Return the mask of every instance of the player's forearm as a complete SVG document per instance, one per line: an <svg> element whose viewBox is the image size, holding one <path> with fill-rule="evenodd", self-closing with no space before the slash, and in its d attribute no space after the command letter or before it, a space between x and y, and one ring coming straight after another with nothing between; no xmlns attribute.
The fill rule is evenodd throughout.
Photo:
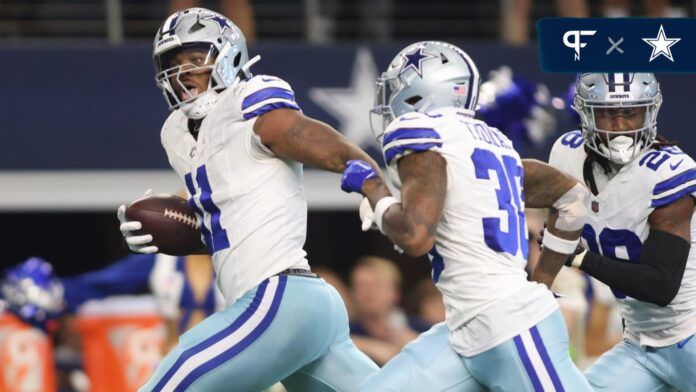
<svg viewBox="0 0 696 392"><path fill-rule="evenodd" d="M424 199L419 204L406 189L401 195L405 197L403 202L394 204L385 211L382 217L382 230L391 240L408 254L412 256L420 256L428 252L434 244L437 221L434 217L438 217L441 213L441 207L437 208L436 204ZM365 182L362 189L364 194L374 209L381 198L392 196L385 184L379 179L372 179Z"/></svg>
<svg viewBox="0 0 696 392"><path fill-rule="evenodd" d="M325 123L306 117L301 117L286 141L285 146L278 146L277 150L282 151L281 156L293 159L308 165L321 169L341 173L346 167L346 163L350 160L362 160L369 163L379 172L377 163L357 146L344 136ZM278 153L275 147L274 152Z"/></svg>
<svg viewBox="0 0 696 392"><path fill-rule="evenodd" d="M531 280L536 282L545 284L550 289L557 275L568 258L568 255L552 251L545 247L541 252L539 259L536 266L533 271Z"/></svg>
<svg viewBox="0 0 696 392"><path fill-rule="evenodd" d="M523 188L526 207L533 208L546 208L550 207L569 190L574 187L577 181L571 177L540 161L532 159L522 159L524 170L524 181Z"/></svg>

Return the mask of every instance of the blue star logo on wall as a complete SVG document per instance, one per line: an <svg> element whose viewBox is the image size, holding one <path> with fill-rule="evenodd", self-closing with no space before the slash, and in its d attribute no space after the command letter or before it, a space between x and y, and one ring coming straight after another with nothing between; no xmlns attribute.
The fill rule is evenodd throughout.
<svg viewBox="0 0 696 392"><path fill-rule="evenodd" d="M400 74L404 72L409 68L413 69L421 78L422 76L422 71L421 69L423 60L430 58L435 58L435 56L423 53L423 48L418 46L414 51L403 54L404 59L406 60L401 69Z"/></svg>
<svg viewBox="0 0 696 392"><path fill-rule="evenodd" d="M222 32L226 27L230 29L230 26L227 18L220 16L222 15L211 14L200 19L205 20L212 20L218 23L219 24L220 32Z"/></svg>

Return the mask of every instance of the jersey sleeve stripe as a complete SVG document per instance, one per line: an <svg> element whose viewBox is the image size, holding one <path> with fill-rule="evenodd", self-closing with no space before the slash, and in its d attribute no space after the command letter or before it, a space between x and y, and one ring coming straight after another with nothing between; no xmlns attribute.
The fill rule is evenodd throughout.
<svg viewBox="0 0 696 392"><path fill-rule="evenodd" d="M679 187L684 184L692 181L696 179L696 167L688 170L674 176L655 185L653 192L653 196L657 196L664 193Z"/></svg>
<svg viewBox="0 0 696 392"><path fill-rule="evenodd" d="M246 120L256 117L276 109L286 108L296 110L300 110L299 106L294 103L286 101L279 101L277 102L269 103L260 107L253 111L243 114L243 119Z"/></svg>
<svg viewBox="0 0 696 392"><path fill-rule="evenodd" d="M277 87L268 87L257 91L245 97L242 103L242 109L243 111L263 101L274 98L277 99L282 99L290 101L294 101L295 99L293 92L289 90Z"/></svg>
<svg viewBox="0 0 696 392"><path fill-rule="evenodd" d="M651 205L651 207L655 208L663 206L670 204L675 201L686 195L691 193L696 192L696 181L692 181L691 185L686 186L675 192L669 195L659 198L653 198Z"/></svg>
<svg viewBox="0 0 696 392"><path fill-rule="evenodd" d="M406 152L410 151L415 152L420 152L427 151L435 147L441 147L443 143L439 142L432 142L428 143L418 143L404 144L396 146L385 150L385 159L389 165L393 159L398 156L403 156Z"/></svg>
<svg viewBox="0 0 696 392"><path fill-rule="evenodd" d="M383 143L385 146L391 142L395 140L423 138L436 139L441 139L440 135L432 128L398 128L393 131L389 132L385 137Z"/></svg>

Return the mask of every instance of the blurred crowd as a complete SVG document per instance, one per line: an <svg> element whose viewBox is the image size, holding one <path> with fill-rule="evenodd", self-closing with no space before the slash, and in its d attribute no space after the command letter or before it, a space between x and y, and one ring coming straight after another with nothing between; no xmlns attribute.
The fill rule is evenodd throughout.
<svg viewBox="0 0 696 392"><path fill-rule="evenodd" d="M106 37L113 43L150 37L163 17L169 12L193 6L200 6L217 10L226 15L241 28L249 42L254 42L257 36L263 39L304 40L320 45L343 40L368 40L372 42L383 42L431 38L452 39L470 38L481 39L498 39L513 45L527 44L535 35L534 21L540 18L553 16L574 17L623 17L627 16L678 17L693 15L693 4L685 0L509 0L497 2L478 0L463 2L452 0L432 0L425 3L406 0L285 0L281 2L240 0L159 0L139 1L121 0L109 1L107 8L100 0L82 0L74 2L84 7L77 13L71 4L59 4L45 0L11 0L0 3L0 38L19 39L26 37ZM104 22L110 25L105 31Z"/></svg>
<svg viewBox="0 0 696 392"><path fill-rule="evenodd" d="M148 273L142 273L143 278L136 278L131 274L119 275L121 270L131 270L134 262L145 263L130 256L103 269L76 276L57 278L64 284L66 305L62 315L42 325L47 335L34 336L36 342L44 342L44 350L53 350L53 357L48 366L54 366L56 381L60 391L101 390L94 386L123 382L126 389L147 377L158 361L176 342L179 335L221 306L213 303L206 308L206 299L215 291L209 256L191 256L180 258L158 256ZM445 308L440 294L429 276L424 276L416 283L407 287L402 286L402 267L388 258L366 255L355 260L348 275L342 276L326 265L318 265L312 270L335 287L346 303L350 321L351 336L357 346L377 363L383 365L400 351L402 347L435 324L445 321ZM576 269L564 268L554 286L570 333L572 358L580 368L585 368L621 338L621 322L616 310L614 298L608 287ZM527 269L531 271L539 255L537 241L545 220L545 210L527 210L527 220L529 228L530 256ZM8 344L3 335L20 327L16 318L6 313L0 319L0 348ZM174 298L178 285L184 285L179 298ZM29 353L36 344L21 348ZM17 314L23 315L23 309L12 309ZM129 380L119 381L120 374ZM113 372L115 367L121 367L121 371ZM162 273L167 268L170 275Z"/></svg>

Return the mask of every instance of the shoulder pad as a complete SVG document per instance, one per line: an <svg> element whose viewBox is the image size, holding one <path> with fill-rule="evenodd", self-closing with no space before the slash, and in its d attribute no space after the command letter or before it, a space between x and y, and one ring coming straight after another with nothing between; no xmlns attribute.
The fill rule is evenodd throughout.
<svg viewBox="0 0 696 392"><path fill-rule="evenodd" d="M414 112L401 115L390 124L384 134L383 143L382 143L385 160L388 165L403 157L415 152L421 152L430 150L436 148L442 147L442 139L437 129L440 122L440 115L430 115Z"/></svg>
<svg viewBox="0 0 696 392"><path fill-rule="evenodd" d="M241 107L242 115L244 120L248 120L279 108L287 108L300 111L300 108L295 101L294 92L288 83L281 79L276 77L265 75L258 75L244 82L239 91L239 95L242 100Z"/></svg>
<svg viewBox="0 0 696 392"><path fill-rule="evenodd" d="M655 183L652 193L652 201L651 206L655 208L667 205L681 198L686 195L696 192L696 164L693 159L676 146L668 146L656 150L652 149L642 155L639 159L639 166L643 166L648 170L654 172L654 179Z"/></svg>

